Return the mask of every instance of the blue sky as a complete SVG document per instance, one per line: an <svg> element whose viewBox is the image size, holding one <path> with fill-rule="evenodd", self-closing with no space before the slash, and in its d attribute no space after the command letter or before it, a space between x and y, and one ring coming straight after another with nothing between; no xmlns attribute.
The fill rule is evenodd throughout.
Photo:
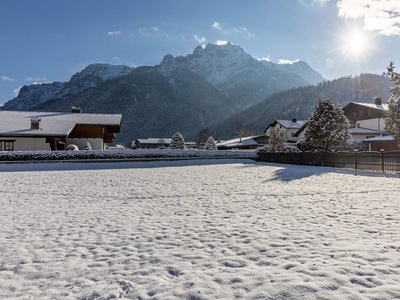
<svg viewBox="0 0 400 300"><path fill-rule="evenodd" d="M91 63L98 62L133 66L154 65L160 63L164 55L169 54L176 56L189 54L199 45L228 41L238 45L255 58L271 60L276 63L303 60L329 80L344 76L384 72L390 61L398 62L400 69L400 0L200 0L79 0L58 1L50 0L0 0L0 103L13 99L21 86L38 83L69 80L72 75Z"/></svg>

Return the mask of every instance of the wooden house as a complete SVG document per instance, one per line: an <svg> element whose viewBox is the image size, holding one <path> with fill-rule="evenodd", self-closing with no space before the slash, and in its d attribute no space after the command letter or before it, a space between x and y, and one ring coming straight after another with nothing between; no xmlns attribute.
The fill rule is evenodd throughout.
<svg viewBox="0 0 400 300"><path fill-rule="evenodd" d="M20 151L43 150L64 150L67 144L72 144L77 145L79 149L83 149L88 141L93 150L104 150L107 143L112 143L115 139L115 134L120 131L121 121L122 115L116 114L91 114L81 113L81 109L75 109L72 113L49 112L0 111L0 151Z"/></svg>

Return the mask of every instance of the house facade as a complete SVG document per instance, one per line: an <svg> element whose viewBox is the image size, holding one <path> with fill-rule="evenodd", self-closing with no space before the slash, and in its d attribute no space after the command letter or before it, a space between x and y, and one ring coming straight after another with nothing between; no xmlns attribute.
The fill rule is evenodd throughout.
<svg viewBox="0 0 400 300"><path fill-rule="evenodd" d="M384 123L385 113L388 108L388 104L382 104L382 99L377 97L374 99L374 103L367 103L351 102L344 107L343 106L343 110L345 115L349 121L350 125L350 129L349 131L352 139L357 140L363 140L374 137L380 136L387 135L387 132L385 128L385 121Z"/></svg>
<svg viewBox="0 0 400 300"><path fill-rule="evenodd" d="M0 151L64 150L68 144L75 144L79 149L83 149L88 141L93 150L105 150L106 143L110 143L115 140L115 136L120 130L122 115L112 114L84 114L79 111L70 113L45 112L0 111Z"/></svg>
<svg viewBox="0 0 400 300"><path fill-rule="evenodd" d="M276 137L287 142L294 142L299 141L300 137L295 135L297 131L305 125L308 121L309 120L301 120L294 119L290 120L276 120L267 127L264 131L265 135L269 137L275 136Z"/></svg>
<svg viewBox="0 0 400 300"><path fill-rule="evenodd" d="M373 103L365 103L351 102L343 108L344 113L349 120L350 124L350 131L351 139L356 140L362 140L368 143L369 151L379 151L383 149L386 151L399 150L399 144L394 140L393 136L388 135L385 126L385 115L389 105L382 103L382 99L376 96Z"/></svg>
<svg viewBox="0 0 400 300"><path fill-rule="evenodd" d="M171 142L171 138L147 138L145 139L136 139L131 145L133 149L150 149L165 148L169 148Z"/></svg>

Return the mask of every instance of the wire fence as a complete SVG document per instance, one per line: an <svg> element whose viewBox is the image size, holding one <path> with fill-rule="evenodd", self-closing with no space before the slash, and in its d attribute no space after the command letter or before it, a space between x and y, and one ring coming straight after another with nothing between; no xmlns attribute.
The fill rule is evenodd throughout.
<svg viewBox="0 0 400 300"><path fill-rule="evenodd" d="M369 170L385 172L400 172L400 151L392 152L387 152L383 151L377 152L361 152L355 151L353 152L312 152L290 153L272 153L262 152L258 153L258 161L265 162L270 162L288 164L334 167L339 168L348 168L362 170Z"/></svg>

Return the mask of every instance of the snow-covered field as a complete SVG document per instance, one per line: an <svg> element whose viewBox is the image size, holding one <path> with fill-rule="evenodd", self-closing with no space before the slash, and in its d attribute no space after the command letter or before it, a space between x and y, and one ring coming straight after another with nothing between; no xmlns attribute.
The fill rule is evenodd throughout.
<svg viewBox="0 0 400 300"><path fill-rule="evenodd" d="M328 168L269 164L237 159L230 160L117 163L51 163L0 165L1 178L0 217L0 299L192 299L400 299L400 177L370 173L356 174L352 171Z"/></svg>

